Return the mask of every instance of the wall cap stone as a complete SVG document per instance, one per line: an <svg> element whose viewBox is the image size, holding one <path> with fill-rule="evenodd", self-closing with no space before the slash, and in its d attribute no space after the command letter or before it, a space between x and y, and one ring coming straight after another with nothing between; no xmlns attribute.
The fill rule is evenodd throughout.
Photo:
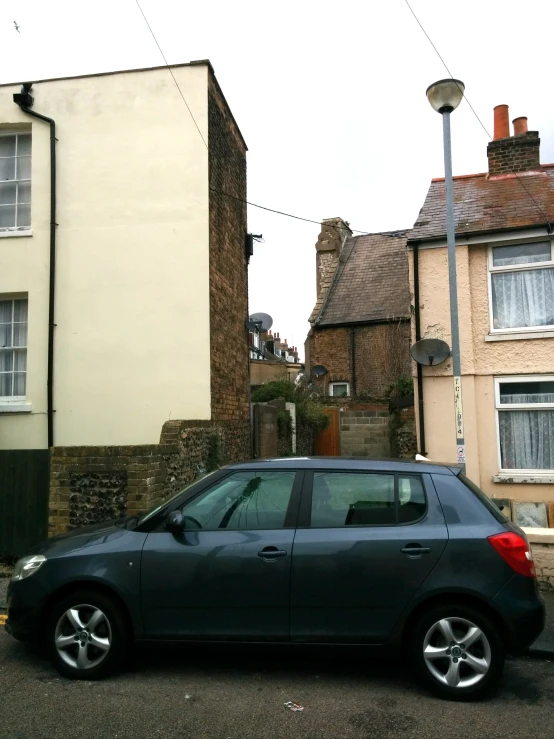
<svg viewBox="0 0 554 739"><path fill-rule="evenodd" d="M525 533L530 543L535 544L554 544L554 528L522 527L522 529Z"/></svg>

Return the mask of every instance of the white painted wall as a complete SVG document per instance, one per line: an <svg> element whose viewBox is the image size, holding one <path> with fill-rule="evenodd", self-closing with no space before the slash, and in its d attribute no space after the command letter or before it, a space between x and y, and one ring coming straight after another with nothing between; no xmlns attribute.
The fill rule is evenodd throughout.
<svg viewBox="0 0 554 739"><path fill-rule="evenodd" d="M166 419L210 419L208 153L167 69L35 83L33 89L34 109L57 120L58 189L55 360L55 445L110 445L156 443ZM0 414L0 448L46 448L46 387L49 225L49 126L26 115L11 101L17 86L0 87L0 122L6 130L21 124L32 125L32 236L0 238L0 294L29 293L29 326L27 400L33 406L31 415ZM207 67L194 65L173 70L203 135L207 142Z"/></svg>

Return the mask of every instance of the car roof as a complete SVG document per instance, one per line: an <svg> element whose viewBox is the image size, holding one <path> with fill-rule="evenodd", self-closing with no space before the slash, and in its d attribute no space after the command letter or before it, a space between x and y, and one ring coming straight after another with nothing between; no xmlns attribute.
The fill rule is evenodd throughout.
<svg viewBox="0 0 554 739"><path fill-rule="evenodd" d="M232 464L225 467L226 470L265 470L285 469L316 470L365 471L380 471L414 473L427 473L459 475L461 471L460 467L454 464L450 465L429 462L394 459L374 459L347 457L286 457L284 458L267 458Z"/></svg>

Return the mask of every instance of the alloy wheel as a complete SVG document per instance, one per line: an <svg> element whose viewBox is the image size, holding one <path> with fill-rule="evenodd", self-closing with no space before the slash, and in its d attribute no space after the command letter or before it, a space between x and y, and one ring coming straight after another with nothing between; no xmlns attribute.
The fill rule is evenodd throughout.
<svg viewBox="0 0 554 739"><path fill-rule="evenodd" d="M433 624L426 634L423 644L423 654L425 663L432 676L443 684L451 688L466 688L475 685L481 681L489 671L491 664L491 648L488 640L482 629L468 619L456 617L442 619Z"/></svg>
<svg viewBox="0 0 554 739"><path fill-rule="evenodd" d="M92 605L82 604L73 606L65 611L58 620L55 631L54 641L56 649L61 659L71 667L84 670L96 667L105 659L109 652L112 640L112 633L109 621L103 611Z"/></svg>

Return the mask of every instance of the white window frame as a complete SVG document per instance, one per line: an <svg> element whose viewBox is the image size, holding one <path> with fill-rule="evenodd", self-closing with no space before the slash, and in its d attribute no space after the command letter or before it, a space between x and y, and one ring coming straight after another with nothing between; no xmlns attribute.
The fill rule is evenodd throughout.
<svg viewBox="0 0 554 739"><path fill-rule="evenodd" d="M30 406L26 402L27 395L19 396L12 395L8 396L4 396L0 395L0 412L7 410L14 410L15 407L23 406L24 410L30 410ZM29 306L28 295L0 295L0 301L12 302L12 326L14 315L14 301L23 300L27 301L27 342L25 346L11 347L12 351L25 349L28 359L28 339L29 317ZM27 392L28 368L25 369L25 384ZM12 374L16 371L14 370L9 374Z"/></svg>
<svg viewBox="0 0 554 739"><path fill-rule="evenodd" d="M500 432L499 413L504 411L519 410L529 410L554 409L554 403L504 404L500 404L500 385L508 383L519 383L554 382L554 375L522 375L520 376L503 376L494 378L495 410L495 416L497 444L497 457L499 474L508 477L517 477L534 478L544 476L552 477L554 470L547 470L511 468L503 468L500 443Z"/></svg>
<svg viewBox="0 0 554 739"><path fill-rule="evenodd" d="M31 189L31 193L29 205L30 213L29 217L30 221L29 225L25 226L0 227L0 236L13 235L29 235L31 231L32 221L32 135L31 130L10 130L0 132L0 137L4 137L15 136L15 157L17 167L18 147L19 136L23 135L31 137L31 153L27 155L31 163L31 173L28 179L18 179L17 177L13 180L6 180L1 182L12 182L16 184L15 220L17 224L17 215L19 191L18 187L19 183L28 182ZM14 175L18 174L16 169Z"/></svg>
<svg viewBox="0 0 554 739"><path fill-rule="evenodd" d="M488 248L488 258L487 262L488 272L489 328L491 335L524 333L551 332L554 334L554 325L548 325L525 327L503 328L495 328L494 323L492 279L493 273L503 273L521 271L528 271L536 269L554 268L554 242L547 237L538 237L527 240L518 240L513 242L490 245ZM547 261L505 266L494 266L493 261L493 248L504 246L531 245L544 242L550 242L551 259Z"/></svg>
<svg viewBox="0 0 554 739"><path fill-rule="evenodd" d="M330 397L350 397L350 383L347 381L332 381L334 382L329 382L328 387L328 393ZM346 396L335 396L332 391L335 385L346 385L347 391Z"/></svg>

